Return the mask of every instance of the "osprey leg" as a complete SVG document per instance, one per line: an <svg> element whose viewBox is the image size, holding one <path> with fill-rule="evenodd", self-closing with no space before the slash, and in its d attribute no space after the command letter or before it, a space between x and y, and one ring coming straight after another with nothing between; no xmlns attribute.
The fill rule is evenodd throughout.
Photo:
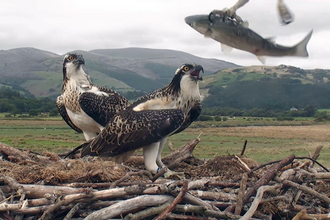
<svg viewBox="0 0 330 220"><path fill-rule="evenodd" d="M163 138L160 142L157 156L156 161L157 165L162 168L162 167L166 167L165 166L163 163L161 159L161 154L164 147L166 143L167 139L168 138Z"/></svg>
<svg viewBox="0 0 330 220"><path fill-rule="evenodd" d="M153 173L154 174L156 174L158 169L158 164L157 166L156 160L158 155L160 142L156 142L156 143L151 144L147 146L143 147L143 153L145 164L146 169Z"/></svg>

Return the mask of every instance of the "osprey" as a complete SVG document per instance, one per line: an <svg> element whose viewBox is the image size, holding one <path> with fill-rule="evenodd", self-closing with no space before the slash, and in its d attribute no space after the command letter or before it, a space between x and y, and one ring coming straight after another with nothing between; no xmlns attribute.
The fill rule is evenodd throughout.
<svg viewBox="0 0 330 220"><path fill-rule="evenodd" d="M110 119L117 113L129 106L128 100L112 90L107 88L93 85L89 77L81 67L86 63L81 55L70 53L65 55L63 63L63 76L62 95L57 98L56 103L58 109L62 117L71 128L80 133L83 133L85 138L87 141L97 136Z"/></svg>
<svg viewBox="0 0 330 220"><path fill-rule="evenodd" d="M81 156L89 155L96 156L108 156L125 155L127 158L127 152L132 152L139 148L143 148L143 153L146 169L156 174L164 165L161 160L161 152L168 136L182 131L190 125L199 115L201 111L201 102L202 98L199 91L199 80L202 80L199 73L203 70L202 66L194 64L183 64L176 72L170 84L139 99L125 110L120 112L113 117L98 136L92 140L80 146L73 151L82 147Z"/></svg>

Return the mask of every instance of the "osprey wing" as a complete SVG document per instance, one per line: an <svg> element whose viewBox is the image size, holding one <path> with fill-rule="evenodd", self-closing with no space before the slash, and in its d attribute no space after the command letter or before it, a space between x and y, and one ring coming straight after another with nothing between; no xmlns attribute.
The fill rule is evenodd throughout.
<svg viewBox="0 0 330 220"><path fill-rule="evenodd" d="M184 118L183 110L177 109L149 110L135 111L130 108L114 116L111 120L97 137L87 145L83 146L81 156L90 155L94 156L98 155L109 156L113 156L143 147L158 141L172 133L182 125Z"/></svg>
<svg viewBox="0 0 330 220"><path fill-rule="evenodd" d="M188 113L183 123L180 127L180 128L176 130L174 134L179 133L184 130L194 121L198 118L202 110L202 107L201 102L197 102L191 109Z"/></svg>
<svg viewBox="0 0 330 220"><path fill-rule="evenodd" d="M115 114L125 109L130 105L127 99L119 94L109 89L102 87L98 87L100 91L107 92L108 96L102 94L98 94L90 92L86 92L81 95L79 99L79 103L83 111L96 121L98 123L103 126L105 126Z"/></svg>
<svg viewBox="0 0 330 220"><path fill-rule="evenodd" d="M82 130L75 126L73 122L71 120L67 113L66 109L63 102L63 98L62 96L58 96L56 100L56 105L59 112L62 117L67 124L74 130L79 133L82 133Z"/></svg>

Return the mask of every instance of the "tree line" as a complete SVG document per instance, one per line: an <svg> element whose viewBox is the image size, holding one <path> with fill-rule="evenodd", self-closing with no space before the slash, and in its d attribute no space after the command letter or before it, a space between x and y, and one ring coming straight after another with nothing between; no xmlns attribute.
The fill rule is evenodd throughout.
<svg viewBox="0 0 330 220"><path fill-rule="evenodd" d="M203 102L203 106L209 108L232 108L242 110L261 109L271 112L266 113L270 115L272 111L289 111L291 108L302 109L309 105L313 106L315 108L330 108L330 83L314 84L304 84L298 79L281 79L263 78L258 80L242 81L237 81L230 84L225 87L219 86L214 86L209 89L209 95Z"/></svg>
<svg viewBox="0 0 330 220"><path fill-rule="evenodd" d="M315 116L318 108L330 108L330 83L303 84L300 79L280 78L269 78L265 77L257 80L240 81L236 81L225 86L215 85L209 87L209 95L203 102L203 110L201 114L209 116L236 116L259 117L274 117L281 119L289 120L294 117L308 117ZM27 113L31 115L37 115L42 112L54 115L58 114L55 104L55 100L50 98L44 98L26 97L19 92L8 87L0 87L0 112L7 112L14 115L18 114ZM147 93L140 91L131 91L122 94L130 100L134 100ZM319 116L323 119L327 117L326 112Z"/></svg>
<svg viewBox="0 0 330 220"><path fill-rule="evenodd" d="M4 112L9 113L13 115L28 113L32 116L37 115L43 112L48 113L53 111L53 112L57 111L55 103L55 101L50 99L46 97L40 98L30 97L26 97L20 93L16 90L14 90L8 87L0 87L0 112Z"/></svg>

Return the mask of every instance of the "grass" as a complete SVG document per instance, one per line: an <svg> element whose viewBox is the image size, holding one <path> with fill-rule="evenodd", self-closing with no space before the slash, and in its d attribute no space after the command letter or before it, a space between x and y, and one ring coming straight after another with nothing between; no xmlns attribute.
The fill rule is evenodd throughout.
<svg viewBox="0 0 330 220"><path fill-rule="evenodd" d="M324 111L328 113L330 113L330 109L319 109L316 111L320 112L324 112Z"/></svg>
<svg viewBox="0 0 330 220"><path fill-rule="evenodd" d="M330 155L330 124L324 123L317 124L311 120L309 121L300 121L280 122L270 120L268 121L247 121L241 118L236 120L229 120L225 122L195 122L192 126L181 133L170 137L169 140L173 145L174 148L178 148L197 136L201 133L201 141L197 146L193 154L200 158L210 158L217 156L232 154L239 154L242 148L244 141L248 141L247 147L245 155L261 163L284 158L292 154L299 156L306 156L314 152L317 146L322 145L323 147L319 161L326 166L330 166L330 161L327 159ZM15 147L41 152L45 150L55 152L67 152L68 150L78 146L84 141L83 135L76 133L71 129L60 119L54 120L0 120L0 141ZM167 155L170 151L167 144L162 154ZM269 122L268 126L255 126L255 123L262 123ZM242 122L247 123L243 126L238 126ZM281 124L272 125L274 121Z"/></svg>

